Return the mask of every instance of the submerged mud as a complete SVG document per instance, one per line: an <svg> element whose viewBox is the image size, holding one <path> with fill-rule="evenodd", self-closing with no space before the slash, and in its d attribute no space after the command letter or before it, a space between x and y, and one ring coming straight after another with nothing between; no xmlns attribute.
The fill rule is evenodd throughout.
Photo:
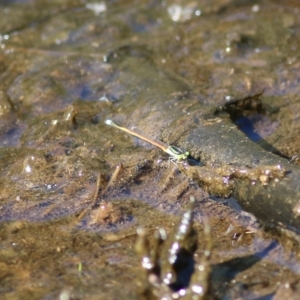
<svg viewBox="0 0 300 300"><path fill-rule="evenodd" d="M298 65L299 61L299 4L294 1L220 1L190 3L111 1L92 3L85 1L15 1L0 2L0 231L0 296L11 299L139 299L141 267L134 247L141 227L148 233L149 252L157 242L153 236L158 228L163 228L173 242L180 217L188 209L191 195L195 198L193 234L198 238L189 256L207 269L202 286L208 284L202 296L220 299L288 298L296 300L299 293L299 171ZM151 136L191 152L186 162L168 162L168 155L146 143L105 126L105 119L111 119L127 127L135 127ZM200 276L188 270L188 277L183 276L184 287L189 276L193 287L199 285ZM160 299L159 286L150 285L146 294ZM169 258L158 250L156 263L166 267ZM205 228L210 228L210 238L205 233Z"/></svg>

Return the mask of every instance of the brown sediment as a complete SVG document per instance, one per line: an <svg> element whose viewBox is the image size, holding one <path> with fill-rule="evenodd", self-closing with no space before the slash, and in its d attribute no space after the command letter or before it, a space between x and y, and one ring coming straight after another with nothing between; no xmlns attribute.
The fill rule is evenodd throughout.
<svg viewBox="0 0 300 300"><path fill-rule="evenodd" d="M150 131L154 125L156 118L160 117L163 124L162 137L173 145L175 140L180 148L189 150L192 158L197 160L206 167L209 173L214 173L214 168L233 168L232 179L234 183L234 188L230 185L226 196L233 195L245 210L255 215L263 221L281 224L295 230L300 229L300 219L295 217L293 211L300 193L300 187L298 183L300 179L300 172L298 167L290 164L287 159L268 152L252 141L231 122L230 115L225 111L218 115L217 122L205 122L214 118L216 109L212 107L207 107L199 102L195 104L195 95L187 93L184 101L180 102L169 97L175 90L184 92L187 88L182 82L178 82L168 74L160 73L158 78L155 67L145 75L137 67L134 74L137 85L142 85L142 81L146 79L152 95L143 90L139 91L140 104L147 113L147 119L141 119L134 107L127 107L127 115L134 124L147 124ZM115 62L120 70L126 69L128 65L151 64L145 57L132 57L126 60ZM203 184L212 194L221 195L227 185L224 181L224 176L219 176L219 184ZM164 85L164 94L157 94L155 90L158 81ZM160 110L156 109L155 103L161 99L168 99ZM192 103L188 113L183 114L182 110L188 103ZM247 169L245 179L237 170ZM202 176L201 184L205 181L209 180L209 176ZM264 170L271 170L269 175L264 174ZM253 175L257 179L253 181L249 178ZM173 113L165 111L168 106ZM124 82L121 75L119 81Z"/></svg>
<svg viewBox="0 0 300 300"><path fill-rule="evenodd" d="M273 297L291 299L299 296L299 247L288 240L281 243L270 241L269 232L282 237L292 234L287 228L299 229L299 168L293 164L299 162L300 146L299 89L299 3L293 0L239 1L200 1L189 4L179 1L173 5L167 1L119 1L100 3L105 10L99 14L85 6L84 0L36 1L2 1L0 7L0 124L0 221L0 259L1 297L29 299L55 298L110 299L138 299L135 283L141 274L133 248L137 226L143 226L150 234L162 226L171 236L179 215L184 213L190 195L196 195L194 226L199 236L194 260L205 262L204 252L209 248L203 237L203 213L207 216L215 249L206 256L211 263L210 284L214 295L222 299ZM107 130L103 121L109 117L127 126L136 126L153 137L191 152L190 166L177 164L178 169L170 174L173 164L168 165L168 155L152 148L144 142L132 143L132 138ZM228 208L231 200L209 198L207 191L212 195L235 195L242 206L272 226L252 231L248 223L259 224L254 216ZM254 133L262 139L257 145L238 130L236 117L247 117ZM108 174L112 175L118 162L123 162L124 170L101 196L107 183ZM100 204L102 210L93 221L95 209L77 221L78 213L94 204ZM159 246L161 238L149 241L152 250ZM202 280L201 273L195 276L195 285ZM206 265L197 270L207 274ZM174 7L178 18L174 20Z"/></svg>

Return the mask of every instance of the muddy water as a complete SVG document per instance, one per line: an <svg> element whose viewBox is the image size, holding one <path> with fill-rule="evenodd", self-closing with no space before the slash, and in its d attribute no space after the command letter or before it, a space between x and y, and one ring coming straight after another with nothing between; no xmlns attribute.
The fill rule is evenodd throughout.
<svg viewBox="0 0 300 300"><path fill-rule="evenodd" d="M231 208L232 199L224 200L214 196L230 196L236 182L225 181L232 177L216 172L221 169L226 172L220 153L227 152L226 164L239 168L262 167L256 160L258 148L276 153L279 163L287 165L291 160L291 170L296 173L299 153L299 41L299 4L295 1L219 1L190 2L126 1L120 2L48 1L0 1L0 8L0 146L0 222L0 296L5 299L140 299L139 282L143 271L134 249L137 228L142 225L151 237L156 228L163 226L170 235L189 203L190 196L195 196L195 227L199 241L195 259L200 263L207 245L203 232L203 215L211 228L213 244L209 297L220 299L283 299L298 299L300 269L297 243L285 237L281 238L260 225L254 216ZM106 126L103 121L108 117L128 127L135 126L150 135L191 151L190 165L195 169L205 164L205 172L197 178L181 164L169 163L168 156L158 149ZM228 122L214 112L231 101L243 99L262 92L263 111L243 111ZM258 178L242 178L238 194L253 207L244 193L254 183L262 193L290 180L274 176L270 180L260 172ZM231 127L237 137L242 137L235 124L248 134L249 138L240 138L239 146L254 139L261 147L251 146L243 164L235 149L237 143L223 130ZM200 126L207 138L209 132L215 139L198 142L195 132ZM287 221L277 213L275 225ZM298 211L296 205L295 220L292 225L297 224ZM294 205L298 199L287 199ZM260 214L267 221L268 213ZM277 158L272 156L271 162L277 162ZM224 140L229 146L225 152Z"/></svg>

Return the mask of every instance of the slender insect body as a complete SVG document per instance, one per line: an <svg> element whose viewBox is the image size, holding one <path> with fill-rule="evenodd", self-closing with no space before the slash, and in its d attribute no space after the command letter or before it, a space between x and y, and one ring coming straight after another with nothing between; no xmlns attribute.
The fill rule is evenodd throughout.
<svg viewBox="0 0 300 300"><path fill-rule="evenodd" d="M177 162L183 161L186 160L189 155L189 151L184 151L175 146L170 145L170 146L167 145L160 141L156 141L149 138L142 134L136 132L132 130L118 125L111 120L105 120L105 124L112 126L128 133L145 141L159 148L171 156L170 160Z"/></svg>

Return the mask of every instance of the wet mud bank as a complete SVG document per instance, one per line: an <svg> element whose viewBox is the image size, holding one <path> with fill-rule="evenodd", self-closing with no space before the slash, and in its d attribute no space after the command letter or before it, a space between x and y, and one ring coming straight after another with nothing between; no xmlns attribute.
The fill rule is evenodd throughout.
<svg viewBox="0 0 300 300"><path fill-rule="evenodd" d="M141 58L142 54L138 52L140 57L134 57L138 50L130 49L134 55L130 58L116 64L120 74L115 77L125 90L136 96L142 108L143 119L140 119L140 111L134 107L118 105L119 110L126 112L126 114L115 114L115 119L128 126L135 123L137 127L145 128L148 134L155 135L156 120L162 120L161 125L162 135L166 142L175 143L182 148L190 151L191 159L196 159L201 166L196 167L200 173L203 166L210 169L211 173L223 177L224 193L220 192L217 196L234 196L239 204L247 211L252 213L264 222L276 225L282 225L297 232L300 225L300 220L298 211L300 187L298 183L300 174L299 168L288 160L265 150L257 144L250 140L231 120L229 114L225 112L217 113L217 108L207 106L200 97L191 91L186 85L170 75L163 72L152 66L146 58ZM132 67L133 72L129 74L121 70L129 70L129 65L146 65L147 73L137 72L137 68ZM125 86L123 77L129 76L139 89L130 91L130 87ZM235 182L228 193L226 180ZM147 82L147 89L142 89L144 81ZM218 170L223 168L223 174ZM163 102L163 107L159 105Z"/></svg>
<svg viewBox="0 0 300 300"><path fill-rule="evenodd" d="M140 290L147 299L177 298L196 299L298 299L300 279L299 244L293 239L277 238L287 228L297 233L299 229L299 198L300 112L299 89L300 7L298 1L235 1L227 0L188 2L184 1L103 1L96 3L75 0L57 1L33 1L0 1L0 286L0 296L9 299L141 299ZM169 155L145 142L106 125L107 118L128 128L133 128L190 153L187 160L169 162ZM228 205L234 199L246 210L233 209ZM190 206L190 198L195 199L192 213ZM267 225L263 228L257 218Z"/></svg>

